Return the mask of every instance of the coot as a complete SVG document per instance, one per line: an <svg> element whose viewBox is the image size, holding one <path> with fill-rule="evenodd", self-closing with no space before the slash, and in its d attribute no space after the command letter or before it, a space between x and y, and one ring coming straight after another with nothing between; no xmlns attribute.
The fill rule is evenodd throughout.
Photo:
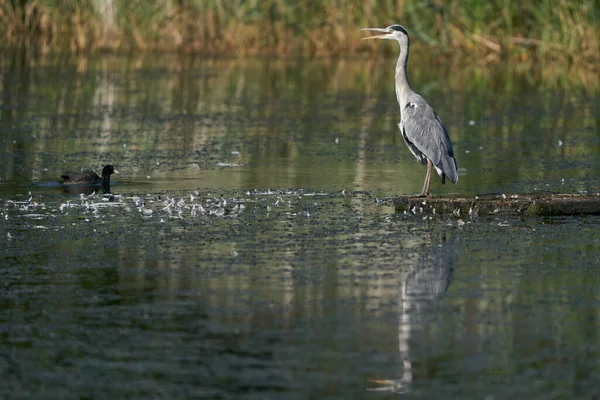
<svg viewBox="0 0 600 400"><path fill-rule="evenodd" d="M102 176L99 176L94 170L85 170L81 172L69 171L61 175L61 179L58 181L63 185L103 185L103 193L110 193L110 175L114 173L119 174L119 172L111 165L106 165L102 171Z"/></svg>

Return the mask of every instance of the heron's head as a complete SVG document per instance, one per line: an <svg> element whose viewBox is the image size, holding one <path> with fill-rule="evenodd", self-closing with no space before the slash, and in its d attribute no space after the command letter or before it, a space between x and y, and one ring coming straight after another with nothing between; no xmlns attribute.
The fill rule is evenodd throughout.
<svg viewBox="0 0 600 400"><path fill-rule="evenodd" d="M408 39L408 33L404 27L398 24L394 24L385 28L363 28L360 30L382 32L382 34L366 37L362 39L390 39L399 41L403 39Z"/></svg>

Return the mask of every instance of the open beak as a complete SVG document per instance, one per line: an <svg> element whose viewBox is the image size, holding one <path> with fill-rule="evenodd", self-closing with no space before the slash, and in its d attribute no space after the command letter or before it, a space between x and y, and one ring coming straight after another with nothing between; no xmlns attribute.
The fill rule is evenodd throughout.
<svg viewBox="0 0 600 400"><path fill-rule="evenodd" d="M376 35L363 38L362 37L363 40L370 39L385 39L388 35L390 32L385 28L361 28L361 30L366 31L372 31L383 32L386 34L380 35Z"/></svg>

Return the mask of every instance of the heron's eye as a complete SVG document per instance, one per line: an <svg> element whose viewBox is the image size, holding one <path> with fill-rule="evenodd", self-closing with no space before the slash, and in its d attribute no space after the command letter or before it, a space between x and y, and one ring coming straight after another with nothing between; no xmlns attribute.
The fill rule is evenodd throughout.
<svg viewBox="0 0 600 400"><path fill-rule="evenodd" d="M399 31L406 33L406 31L402 26L398 25L393 25L390 27L392 30Z"/></svg>

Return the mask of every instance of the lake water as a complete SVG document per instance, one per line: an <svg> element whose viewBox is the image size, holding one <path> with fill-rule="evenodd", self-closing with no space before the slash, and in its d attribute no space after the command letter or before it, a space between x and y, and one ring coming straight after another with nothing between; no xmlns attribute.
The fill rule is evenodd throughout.
<svg viewBox="0 0 600 400"><path fill-rule="evenodd" d="M398 111L393 84L395 59L376 56L351 59L207 59L159 55L80 58L69 55L45 57L12 50L0 63L0 396L8 398L389 398L598 398L600 391L600 222L599 216L523 219L395 215L393 197L420 191L425 174L397 133ZM432 195L529 192L596 193L600 191L600 104L597 77L565 71L462 65L416 54L409 67L412 85L437 109L453 140L460 178L456 185L432 178ZM111 162L121 173L112 177L112 197L65 192L56 182L62 171L92 167L98 170Z"/></svg>

